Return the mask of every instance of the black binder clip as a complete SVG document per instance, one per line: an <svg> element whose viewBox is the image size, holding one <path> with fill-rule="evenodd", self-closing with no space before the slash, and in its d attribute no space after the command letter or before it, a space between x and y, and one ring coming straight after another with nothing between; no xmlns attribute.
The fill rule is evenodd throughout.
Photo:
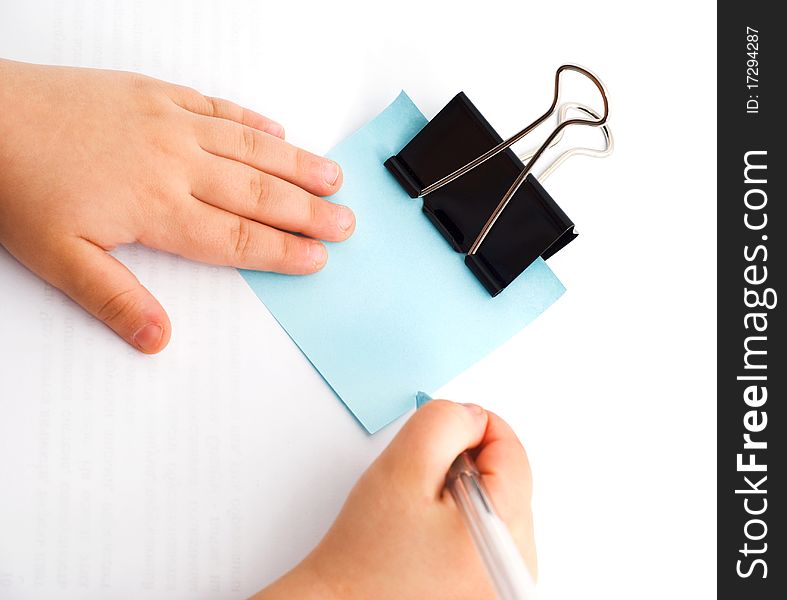
<svg viewBox="0 0 787 600"><path fill-rule="evenodd" d="M424 197L423 211L456 251L466 253L465 262L492 296L496 296L538 257L548 259L577 236L574 225L531 172L534 164L548 148L559 141L565 128L572 125L602 127L606 143L605 149L573 148L564 152L539 176L542 181L567 158L576 154L606 156L612 151L613 141L607 124L608 100L604 84L590 71L576 65L567 64L559 67L555 75L554 98L550 107L543 115L505 142L463 93L457 95L396 155L386 160L385 165L412 198ZM569 103L557 107L561 73L567 70L575 71L589 78L600 91L603 101L602 116L584 105ZM519 157L510 148L556 112L558 116L558 124L539 148ZM589 119L566 118L568 111L573 109L588 115Z"/></svg>

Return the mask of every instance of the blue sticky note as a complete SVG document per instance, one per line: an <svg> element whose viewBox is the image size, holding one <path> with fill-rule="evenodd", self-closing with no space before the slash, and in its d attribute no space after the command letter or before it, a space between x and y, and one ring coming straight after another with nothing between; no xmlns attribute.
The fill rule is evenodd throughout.
<svg viewBox="0 0 787 600"><path fill-rule="evenodd" d="M329 244L329 261L321 272L305 277L241 270L242 276L344 403L371 434L414 407L413 389L436 390L512 336L547 308L564 292L564 287L540 258L498 296L492 299L463 262L464 255L454 252L421 211L422 201L410 199L382 163L397 152L428 122L404 92L378 116L328 153L343 167L344 186L331 200L351 206L358 222L354 235L343 243Z"/></svg>
<svg viewBox="0 0 787 600"><path fill-rule="evenodd" d="M420 408L424 405L432 400L432 397L421 391L416 392L416 409Z"/></svg>

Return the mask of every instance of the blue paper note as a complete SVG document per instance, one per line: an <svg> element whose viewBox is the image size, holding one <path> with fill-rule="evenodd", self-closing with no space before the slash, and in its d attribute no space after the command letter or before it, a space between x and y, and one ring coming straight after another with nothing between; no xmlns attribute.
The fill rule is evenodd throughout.
<svg viewBox="0 0 787 600"><path fill-rule="evenodd" d="M411 199L383 166L385 160L396 153L428 122L403 91L387 109L328 154L343 167L344 186L331 200L351 206L358 222L354 235L343 243L329 244L330 259L323 271L311 276L292 276L241 270L243 277L362 425L373 433L414 407L414 390L439 388L527 325L561 295L565 288L540 258L496 298L492 299L463 262L464 255L454 252L421 211L422 201Z"/></svg>
<svg viewBox="0 0 787 600"><path fill-rule="evenodd" d="M416 392L416 409L420 408L424 405L432 400L432 397L421 391Z"/></svg>

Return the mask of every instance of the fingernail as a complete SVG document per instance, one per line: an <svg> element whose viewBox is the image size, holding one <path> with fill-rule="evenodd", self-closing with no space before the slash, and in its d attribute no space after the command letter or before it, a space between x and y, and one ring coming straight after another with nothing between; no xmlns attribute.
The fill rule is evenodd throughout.
<svg viewBox="0 0 787 600"><path fill-rule="evenodd" d="M339 168L338 164L330 160L326 160L323 165L323 174L325 182L331 185L335 184L339 176Z"/></svg>
<svg viewBox="0 0 787 600"><path fill-rule="evenodd" d="M344 232L345 232L352 228L355 221L354 212L353 214L352 210L345 206L338 206L336 218L338 227Z"/></svg>
<svg viewBox="0 0 787 600"><path fill-rule="evenodd" d="M153 323L148 323L137 331L133 337L133 342L138 348L144 352L153 352L158 349L163 333L163 329L160 325Z"/></svg>
<svg viewBox="0 0 787 600"><path fill-rule="evenodd" d="M266 132L277 137L282 138L284 137L284 130L283 126L275 122L270 121L265 129Z"/></svg>
<svg viewBox="0 0 787 600"><path fill-rule="evenodd" d="M318 242L315 242L310 245L309 252L309 256L313 263L315 268L319 268L323 266L327 260L327 250L324 245Z"/></svg>
<svg viewBox="0 0 787 600"><path fill-rule="evenodd" d="M462 405L474 415L472 416L480 416L484 414L484 409L480 406L476 404L470 403L463 403Z"/></svg>

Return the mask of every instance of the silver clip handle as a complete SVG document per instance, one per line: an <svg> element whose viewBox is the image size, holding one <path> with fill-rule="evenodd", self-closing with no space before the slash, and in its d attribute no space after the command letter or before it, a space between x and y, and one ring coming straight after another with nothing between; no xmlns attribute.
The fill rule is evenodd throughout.
<svg viewBox="0 0 787 600"><path fill-rule="evenodd" d="M543 143L535 152L503 197L487 221L473 244L468 251L468 255L475 254L493 226L532 169L535 163L566 127L573 125L583 125L596 127L604 125L607 121L609 110L606 88L599 78L589 70L574 64L565 64L556 69L553 100L549 108L544 114L520 131L470 162L423 189L420 195L422 197L455 180L521 140L553 114L556 110L559 97L561 74L565 71L574 71L583 75L592 81L601 94L604 108L602 116L592 119L570 119L560 122Z"/></svg>
<svg viewBox="0 0 787 600"><path fill-rule="evenodd" d="M537 179L542 183L559 167L568 159L573 156L581 155L600 158L610 155L614 149L614 140L608 122L600 127L604 137L605 145L603 149L584 147L575 147L566 150L552 161L547 168L537 175ZM558 113L558 123L564 122L569 110L577 110L595 119L601 118L595 110L583 104L576 102L566 102L560 106ZM538 148L534 148L517 156L526 164L536 152ZM556 146L562 139L564 132L563 130L550 144L550 148Z"/></svg>

